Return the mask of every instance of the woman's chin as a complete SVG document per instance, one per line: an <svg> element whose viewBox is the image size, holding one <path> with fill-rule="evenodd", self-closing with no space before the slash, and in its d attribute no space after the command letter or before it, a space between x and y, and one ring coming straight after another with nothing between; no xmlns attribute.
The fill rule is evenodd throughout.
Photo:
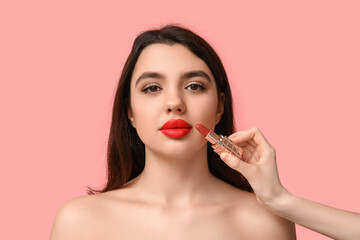
<svg viewBox="0 0 360 240"><path fill-rule="evenodd" d="M199 156L200 153L204 154L205 152L206 154L206 144L205 147L201 145L190 144L186 146L185 144L171 144L173 145L167 144L161 148L151 149L152 148L147 149L149 154L160 157L160 158L175 159L185 159L194 158L194 156Z"/></svg>

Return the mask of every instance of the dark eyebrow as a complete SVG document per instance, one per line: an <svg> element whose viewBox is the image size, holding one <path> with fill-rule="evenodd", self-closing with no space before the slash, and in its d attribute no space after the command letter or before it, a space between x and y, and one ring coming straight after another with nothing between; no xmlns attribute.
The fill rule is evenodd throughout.
<svg viewBox="0 0 360 240"><path fill-rule="evenodd" d="M184 78L189 79L187 78L198 77L202 77L206 79L211 83L211 80L207 73L203 72L205 71L199 70L194 70L196 71L192 71L184 73L181 78L183 79Z"/></svg>
<svg viewBox="0 0 360 240"><path fill-rule="evenodd" d="M163 75L156 72L143 72L136 81L135 87L137 86L139 82L147 78L152 78L163 79L164 77Z"/></svg>
<svg viewBox="0 0 360 240"><path fill-rule="evenodd" d="M182 73L181 79L188 79L194 77L202 77L206 79L211 83L211 80L208 74L201 70L196 70L194 71L187 72L183 74ZM138 78L136 81L135 86L136 87L140 81L141 81L147 78L163 79L165 78L164 75L161 74L156 72L148 71L147 72L143 72Z"/></svg>

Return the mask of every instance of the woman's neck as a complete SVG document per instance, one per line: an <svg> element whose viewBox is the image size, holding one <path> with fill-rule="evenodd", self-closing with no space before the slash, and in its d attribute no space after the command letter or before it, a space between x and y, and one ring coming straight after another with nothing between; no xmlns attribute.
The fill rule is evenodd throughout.
<svg viewBox="0 0 360 240"><path fill-rule="evenodd" d="M148 149L146 151L146 157L144 171L133 181L132 186L139 190L140 197L159 204L171 206L184 206L193 205L203 201L205 199L211 199L211 190L216 182L219 181L209 171L207 159L207 152L206 145L198 151L198 152L180 156L161 156Z"/></svg>

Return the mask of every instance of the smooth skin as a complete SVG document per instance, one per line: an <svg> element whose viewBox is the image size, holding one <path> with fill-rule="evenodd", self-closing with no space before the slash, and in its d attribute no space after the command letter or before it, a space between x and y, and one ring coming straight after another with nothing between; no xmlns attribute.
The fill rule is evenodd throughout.
<svg viewBox="0 0 360 240"><path fill-rule="evenodd" d="M208 169L207 156L207 140L193 127L198 122L213 130L223 114L224 98L223 94L218 98L214 77L205 63L185 47L181 45L152 44L143 50L136 64L131 81L131 96L128 117L145 145L146 158L144 171L137 177L118 189L100 194L79 197L69 201L60 209L56 217L50 239L54 240L65 239L158 239L204 239L209 240L227 239L268 239L287 240L296 239L294 224L272 213L258 203L254 194L242 191L213 176ZM168 119L182 119L188 122L193 128L186 136L179 139L173 139L161 133L160 128ZM193 74L201 71L209 75L209 80L202 74Z"/></svg>
<svg viewBox="0 0 360 240"><path fill-rule="evenodd" d="M259 129L255 127L250 129L234 133L228 138L242 148L246 163L232 155L223 153L221 157L226 164L244 175L248 180L254 190L258 201L273 213L286 219L334 239L345 240L356 240L360 239L360 214L337 209L307 200L296 196L288 192L281 184L278 173L276 161L276 155L275 150L266 139Z"/></svg>

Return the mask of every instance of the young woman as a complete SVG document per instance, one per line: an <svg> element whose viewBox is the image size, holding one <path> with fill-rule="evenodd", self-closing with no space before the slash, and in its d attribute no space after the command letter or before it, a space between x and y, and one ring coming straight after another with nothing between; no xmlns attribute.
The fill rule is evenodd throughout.
<svg viewBox="0 0 360 240"><path fill-rule="evenodd" d="M294 224L273 214L260 204L246 179L237 171L225 164L209 145L206 140L195 128L195 124L200 123L219 134L228 135L234 132L232 105L232 98L226 73L218 56L208 43L189 30L176 26L167 26L161 29L146 31L137 37L122 72L115 98L108 147L108 180L104 189L98 191L89 189L90 195L77 198L69 201L61 208L56 216L51 236L51 240L64 239L262 239L296 239Z"/></svg>

